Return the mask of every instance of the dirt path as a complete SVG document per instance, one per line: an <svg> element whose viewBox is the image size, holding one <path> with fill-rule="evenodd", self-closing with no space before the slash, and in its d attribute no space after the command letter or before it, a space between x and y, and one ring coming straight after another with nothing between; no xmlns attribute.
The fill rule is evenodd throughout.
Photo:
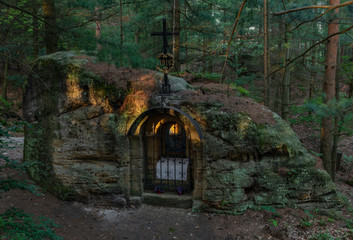
<svg viewBox="0 0 353 240"><path fill-rule="evenodd" d="M264 211L247 211L244 215L232 216L220 216L205 213L193 214L190 210L155 207L144 205L137 209L125 209L96 207L75 202L66 202L58 199L49 193L41 190L42 195L38 196L24 190L14 190L0 195L0 213L13 206L26 212L38 216L42 215L52 219L62 227L56 228L56 233L65 239L90 239L94 240L103 239L181 239L200 239L205 240L222 239L226 240L245 239L308 239L318 231L328 232L333 236L343 236L350 231L344 225L344 221L326 221L324 225L320 225L319 221L325 221L326 217L319 217L311 220L313 225L308 229L301 225L301 219L308 219L307 215L303 210L285 209L279 209L275 214ZM23 138L11 138L11 147L1 153L13 159L22 160L22 154ZM20 176L18 172L8 171L4 174L19 178L27 178L26 174ZM340 183L352 201L351 187ZM347 237L342 239L353 239L353 237Z"/></svg>

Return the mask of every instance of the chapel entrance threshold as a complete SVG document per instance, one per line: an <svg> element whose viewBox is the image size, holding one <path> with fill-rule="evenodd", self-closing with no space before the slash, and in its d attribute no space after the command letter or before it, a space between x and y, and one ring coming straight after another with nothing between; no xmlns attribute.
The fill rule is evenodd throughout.
<svg viewBox="0 0 353 240"><path fill-rule="evenodd" d="M152 191L145 191L143 194L143 203L149 205L166 207L181 208L185 209L192 208L193 202L192 195L191 193L187 193L183 195L177 195L176 193L166 192L162 194L158 194Z"/></svg>

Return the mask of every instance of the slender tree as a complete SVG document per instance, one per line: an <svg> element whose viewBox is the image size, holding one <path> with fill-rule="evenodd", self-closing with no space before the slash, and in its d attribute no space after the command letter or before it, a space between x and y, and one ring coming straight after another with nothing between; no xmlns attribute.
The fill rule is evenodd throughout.
<svg viewBox="0 0 353 240"><path fill-rule="evenodd" d="M4 69L3 76L3 81L2 92L1 97L6 100L7 100L7 89L8 79L7 81L8 66L9 58L7 50L4 51L5 59Z"/></svg>
<svg viewBox="0 0 353 240"><path fill-rule="evenodd" d="M33 59L35 60L39 55L39 32L38 15L38 7L35 1L33 8L32 26L33 36L32 34L33 42Z"/></svg>
<svg viewBox="0 0 353 240"><path fill-rule="evenodd" d="M101 50L102 47L100 43L99 42L99 41L101 37L101 20L100 7L96 6L95 8L96 16L96 22L95 20L96 28L95 35L97 43L96 42L96 47L97 51Z"/></svg>
<svg viewBox="0 0 353 240"><path fill-rule="evenodd" d="M173 53L175 61L175 68L178 70L180 70L180 27L180 1L178 0L173 0L173 32L179 32L179 34L177 34L173 35Z"/></svg>
<svg viewBox="0 0 353 240"><path fill-rule="evenodd" d="M269 44L268 37L268 25L269 27L268 20L268 15L269 11L268 6L268 0L263 0L264 7L263 10L264 16L263 20L264 24L264 83L265 87L264 96L264 102L265 106L269 106L270 98L270 86L268 74L269 63L268 62L269 58L268 53L268 42Z"/></svg>
<svg viewBox="0 0 353 240"><path fill-rule="evenodd" d="M290 62L292 53L292 46L293 42L292 39L292 35L290 31L292 27L291 19L287 16L285 16L284 26L285 32L284 37L285 56L284 65L285 67L283 71L282 86L282 108L281 115L284 120L288 121L289 116L290 94L291 71L292 66L287 66L287 63ZM288 4L290 4L294 1L293 0L289 0Z"/></svg>
<svg viewBox="0 0 353 240"><path fill-rule="evenodd" d="M58 49L58 38L56 28L55 29L56 23L56 15L55 0L44 0L42 6L44 15L45 25L45 35L46 53L48 54L56 52Z"/></svg>
<svg viewBox="0 0 353 240"><path fill-rule="evenodd" d="M326 58L325 71L325 77L323 85L323 91L325 94L324 103L327 104L334 99L336 94L335 83L336 79L337 59L338 45L339 39L339 35L336 35L329 38L327 42ZM320 151L325 168L330 174L333 179L335 175L332 166L333 163L332 158L332 151L333 129L333 116L324 116L321 122ZM339 32L339 25L338 20L335 16L340 12L338 8L334 10L334 13L330 19L328 25L328 35L330 35ZM340 0L329 0L330 6L340 5Z"/></svg>
<svg viewBox="0 0 353 240"><path fill-rule="evenodd" d="M122 49L123 46L123 41L124 37L123 32L123 7L122 0L120 0L119 5L120 3L120 45Z"/></svg>

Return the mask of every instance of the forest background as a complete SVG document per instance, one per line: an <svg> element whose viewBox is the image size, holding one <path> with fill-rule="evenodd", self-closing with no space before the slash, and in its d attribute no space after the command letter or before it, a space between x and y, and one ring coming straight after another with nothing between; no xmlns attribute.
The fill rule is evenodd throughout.
<svg viewBox="0 0 353 240"><path fill-rule="evenodd" d="M22 131L22 97L27 77L31 72L33 64L38 57L58 51L75 51L96 57L97 61L105 62L108 67L106 74L109 78L109 66L156 69L156 57L163 49L161 37L151 37L152 32L162 31L162 19L167 19L168 31L180 33L169 37L169 52L173 53L176 61L174 75L178 75L189 81L204 84L213 83L224 84L238 95L250 97L270 108L297 129L307 134L306 147L323 160L324 166L334 180L337 169L343 162L353 167L353 156L341 154L339 148L340 141L347 140L353 133L353 1L345 0L307 1L295 0L136 0L0 0L0 149L8 149L8 143L3 137L9 136L9 131ZM59 239L51 229L55 224L45 218L39 225L32 216L11 207L6 213L0 215L0 233L5 233L18 239L27 239L45 237L52 239ZM26 189L36 193L36 187L25 181L0 176L0 193L16 188ZM7 163L0 166L0 174L5 168L24 169L27 165L11 161L1 153L0 160ZM278 220L270 219L275 227ZM349 222L348 226L353 229L353 223ZM353 183L349 178L346 183Z"/></svg>

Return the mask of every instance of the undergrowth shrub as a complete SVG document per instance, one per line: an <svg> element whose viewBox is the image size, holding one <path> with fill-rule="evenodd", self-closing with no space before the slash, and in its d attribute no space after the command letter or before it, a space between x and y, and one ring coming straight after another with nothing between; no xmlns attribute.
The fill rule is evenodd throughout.
<svg viewBox="0 0 353 240"><path fill-rule="evenodd" d="M52 220L42 216L38 217L28 214L21 210L13 207L7 209L5 213L0 215L0 232L2 237L1 239L25 240L46 239L51 239L56 240L63 239L55 234L53 227L60 227L52 221Z"/></svg>

